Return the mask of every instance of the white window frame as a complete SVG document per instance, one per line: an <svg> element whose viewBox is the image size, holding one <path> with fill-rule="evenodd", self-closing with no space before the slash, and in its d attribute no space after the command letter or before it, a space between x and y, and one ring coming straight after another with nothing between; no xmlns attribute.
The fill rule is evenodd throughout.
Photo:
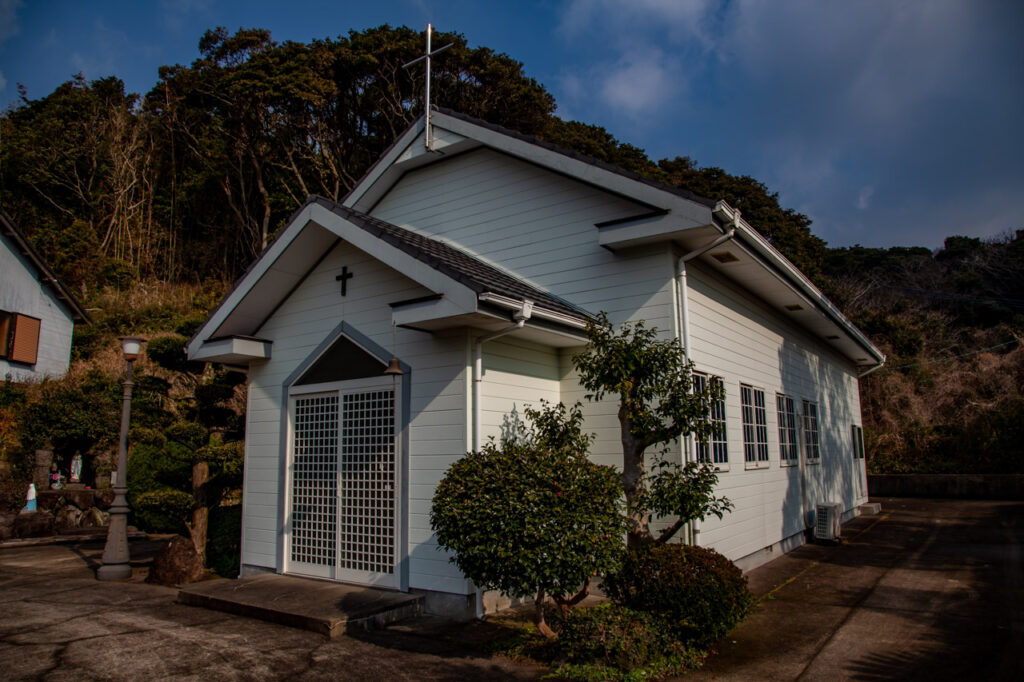
<svg viewBox="0 0 1024 682"><path fill-rule="evenodd" d="M865 460L865 451L863 435L863 429L861 425L852 424L851 427L853 454L853 460Z"/></svg>
<svg viewBox="0 0 1024 682"><path fill-rule="evenodd" d="M820 464L821 460L820 435L820 417L816 401L802 399L802 425L805 460L809 464Z"/></svg>
<svg viewBox="0 0 1024 682"><path fill-rule="evenodd" d="M725 385L721 377L710 375L711 382L716 382L722 387L723 397L712 405L709 417L715 429L707 444L701 443L694 438L694 453L696 461L713 464L718 471L729 471L726 412L724 391ZM695 391L702 391L706 388L709 376L701 372L693 372L692 377Z"/></svg>
<svg viewBox="0 0 1024 682"><path fill-rule="evenodd" d="M780 466L796 466L799 462L799 454L800 446L794 398L786 394L776 393L776 400L779 440Z"/></svg>
<svg viewBox="0 0 1024 682"><path fill-rule="evenodd" d="M765 468L770 466L770 459L768 447L767 413L764 389L750 385L741 383L740 388L741 410L744 439L744 458L745 468Z"/></svg>

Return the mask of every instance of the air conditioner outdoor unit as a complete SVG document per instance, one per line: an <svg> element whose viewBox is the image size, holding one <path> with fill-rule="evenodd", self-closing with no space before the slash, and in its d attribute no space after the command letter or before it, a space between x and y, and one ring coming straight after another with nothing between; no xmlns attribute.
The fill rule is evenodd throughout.
<svg viewBox="0 0 1024 682"><path fill-rule="evenodd" d="M814 536L816 540L838 541L841 534L840 515L841 517L841 507L839 503L820 503L816 506Z"/></svg>

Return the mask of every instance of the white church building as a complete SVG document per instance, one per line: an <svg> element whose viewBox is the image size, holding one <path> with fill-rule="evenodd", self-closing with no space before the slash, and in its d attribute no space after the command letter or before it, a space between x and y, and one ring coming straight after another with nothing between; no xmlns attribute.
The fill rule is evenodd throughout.
<svg viewBox="0 0 1024 682"><path fill-rule="evenodd" d="M587 404L570 360L583 344L586 319L604 310L615 324L639 319L682 341L702 380L722 381L726 397L712 415L723 425L721 436L705 446L680 444L672 456L706 458L720 469L718 492L730 498L736 509L695 529L695 540L750 568L802 543L818 503L837 503L845 519L867 500L857 378L885 362L879 350L802 274L724 202L703 198L454 112L438 109L410 126L340 204L315 196L305 202L187 345L189 358L248 368L248 386L241 557L243 575L267 571L424 593L427 609L472 610L474 587L438 548L428 520L432 494L449 465L500 431L505 415L541 401L584 402L585 431L598 435L591 456L601 464L622 464L614 398ZM384 373L394 355L403 373Z"/></svg>

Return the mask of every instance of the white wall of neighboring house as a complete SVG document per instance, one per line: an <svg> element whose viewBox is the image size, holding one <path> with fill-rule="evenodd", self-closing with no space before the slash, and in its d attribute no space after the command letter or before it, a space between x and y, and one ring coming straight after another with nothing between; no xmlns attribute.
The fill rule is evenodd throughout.
<svg viewBox="0 0 1024 682"><path fill-rule="evenodd" d="M68 370L74 323L69 313L49 288L42 284L34 268L15 252L5 237L0 237L0 311L24 315L40 319L37 359L34 364L17 363L0 358L0 380L8 376L17 382L64 374Z"/></svg>

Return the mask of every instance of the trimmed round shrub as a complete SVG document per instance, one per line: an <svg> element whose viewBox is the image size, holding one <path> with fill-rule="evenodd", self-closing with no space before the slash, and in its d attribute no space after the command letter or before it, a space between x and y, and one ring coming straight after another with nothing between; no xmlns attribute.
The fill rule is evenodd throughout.
<svg viewBox="0 0 1024 682"><path fill-rule="evenodd" d="M706 646L728 633L746 616L752 600L745 577L733 563L715 551L697 546L652 543L633 548L628 551L619 571L606 577L604 590L613 601L628 608L657 615L665 621L680 640L698 646Z"/></svg>

